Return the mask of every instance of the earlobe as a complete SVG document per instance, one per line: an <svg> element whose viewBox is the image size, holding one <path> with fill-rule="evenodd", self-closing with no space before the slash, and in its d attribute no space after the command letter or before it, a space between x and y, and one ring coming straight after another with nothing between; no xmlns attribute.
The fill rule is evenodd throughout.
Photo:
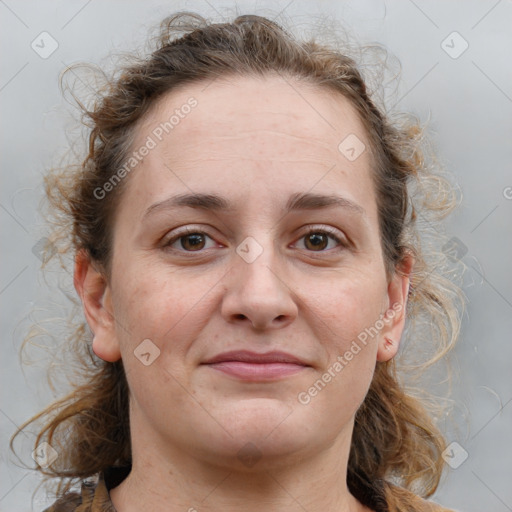
<svg viewBox="0 0 512 512"><path fill-rule="evenodd" d="M377 361L381 362L385 362L391 360L396 354L398 350L399 346L399 342L395 342L395 341L388 337L384 337L383 340L380 340L379 345L377 356Z"/></svg>
<svg viewBox="0 0 512 512"><path fill-rule="evenodd" d="M394 275L388 285L388 308L384 315L383 321L384 325L380 334L377 356L377 361L384 362L391 360L397 354L405 324L407 300L409 291L410 281L414 261L413 256L409 255L404 258L399 270L397 269Z"/></svg>
<svg viewBox="0 0 512 512"><path fill-rule="evenodd" d="M102 359L109 362L115 362L121 358L120 349L116 331L116 325L113 312L110 287L103 273L95 267L86 251L82 250L77 253L75 260L74 285L81 300L85 318L94 336L92 348L95 354Z"/></svg>

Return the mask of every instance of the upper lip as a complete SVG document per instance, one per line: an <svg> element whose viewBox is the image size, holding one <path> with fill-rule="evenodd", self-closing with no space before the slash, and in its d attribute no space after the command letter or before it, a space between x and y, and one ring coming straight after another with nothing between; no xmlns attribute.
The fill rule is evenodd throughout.
<svg viewBox="0 0 512 512"><path fill-rule="evenodd" d="M309 366L307 363L288 353L280 351L273 351L264 353L260 353L244 350L237 350L222 353L215 356L202 363L203 364L211 364L223 362L230 362L235 361L259 364L268 363L287 363L296 364L304 366Z"/></svg>

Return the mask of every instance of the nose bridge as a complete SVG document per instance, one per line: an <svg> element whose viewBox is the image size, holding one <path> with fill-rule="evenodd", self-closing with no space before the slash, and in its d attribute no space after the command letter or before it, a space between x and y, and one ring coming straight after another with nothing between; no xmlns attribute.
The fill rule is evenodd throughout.
<svg viewBox="0 0 512 512"><path fill-rule="evenodd" d="M277 257L273 241L269 234L262 235L260 234L257 239L251 236L247 237L237 246L236 250L237 256L234 260L234 272L239 276L237 280L245 291L258 295L281 294L283 284L282 280L278 276L278 271Z"/></svg>
<svg viewBox="0 0 512 512"><path fill-rule="evenodd" d="M251 236L246 238L236 247L236 254L233 254L232 268L228 287L223 305L223 313L228 321L239 320L252 322L253 326L259 328L282 325L291 321L297 315L297 309L280 264L280 259L271 236L267 233L257 235L258 239Z"/></svg>

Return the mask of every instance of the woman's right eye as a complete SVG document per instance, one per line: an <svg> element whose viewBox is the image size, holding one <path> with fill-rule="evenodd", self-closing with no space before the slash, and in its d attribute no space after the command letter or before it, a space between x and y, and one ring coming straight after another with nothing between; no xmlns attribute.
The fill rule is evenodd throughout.
<svg viewBox="0 0 512 512"><path fill-rule="evenodd" d="M177 234L165 243L164 248L169 248L174 250L190 252L196 252L216 246L214 240L204 232L188 230L184 233L182 232ZM208 246L208 239L211 242Z"/></svg>

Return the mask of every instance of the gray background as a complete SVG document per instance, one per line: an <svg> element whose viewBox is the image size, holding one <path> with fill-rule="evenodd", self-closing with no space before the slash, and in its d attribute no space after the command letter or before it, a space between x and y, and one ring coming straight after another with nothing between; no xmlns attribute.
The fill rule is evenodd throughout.
<svg viewBox="0 0 512 512"><path fill-rule="evenodd" d="M42 510L48 501L42 492L32 502L32 493L39 482L38 476L22 468L8 450L7 441L15 428L52 399L41 365L36 363L22 372L18 359L19 346L30 319L43 319L58 312L66 300L62 293L47 288L40 274L36 245L41 236L42 223L36 209L42 193L42 174L67 147L66 133L70 128L69 108L61 98L57 82L61 69L78 61L99 62L112 50L132 50L145 41L148 31L174 10L190 9L217 20L238 13L257 13L303 28L326 13L335 24L344 23L361 42L377 41L384 44L402 62L403 76L398 97L400 109L413 112L425 121L430 118L430 132L442 162L454 175L464 194L463 204L448 225L448 231L459 240L459 254L469 269L464 282L468 303L461 339L455 353L453 422L460 428L447 430L450 441L457 441L453 457L469 456L457 469L448 468L435 500L460 511L512 511L511 461L512 391L510 372L512 313L512 226L512 65L512 4L510 0L453 1L439 0L277 1L137 1L31 1L0 0L1 46L0 103L2 124L0 209L2 256L0 271L0 309L2 317L2 340L0 414L1 477L0 482L0 511ZM31 43L45 30L58 42L58 49L45 60L31 48ZM466 40L469 47L458 57ZM31 437L26 433L26 454ZM450 36L456 30L462 37Z"/></svg>

